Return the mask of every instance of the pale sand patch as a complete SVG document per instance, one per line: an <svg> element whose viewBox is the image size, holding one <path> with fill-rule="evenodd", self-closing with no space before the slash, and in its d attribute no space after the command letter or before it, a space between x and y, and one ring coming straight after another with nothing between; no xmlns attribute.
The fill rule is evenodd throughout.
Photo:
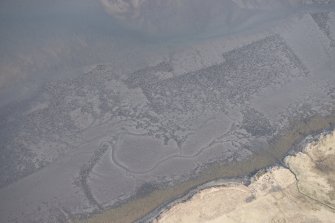
<svg viewBox="0 0 335 223"><path fill-rule="evenodd" d="M263 174L256 174L252 183L248 186L241 184L228 184L224 186L206 189L199 192L186 202L177 204L162 214L156 221L161 223L178 222L192 223L203 222L219 223L264 222L280 223L289 222L335 222L335 131L333 133L321 136L319 141L308 144L304 150L293 156L289 156L285 158L285 162L289 169L282 167L274 167L270 169Z"/></svg>

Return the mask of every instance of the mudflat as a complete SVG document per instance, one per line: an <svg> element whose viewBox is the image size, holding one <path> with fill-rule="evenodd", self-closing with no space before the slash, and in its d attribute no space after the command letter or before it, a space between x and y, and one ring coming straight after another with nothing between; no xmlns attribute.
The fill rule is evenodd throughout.
<svg viewBox="0 0 335 223"><path fill-rule="evenodd" d="M63 1L35 0L23 3L18 0L2 0L0 9L1 25L6 35L1 35L0 78L0 222L15 223L57 222L61 223L74 221L126 223L131 222L149 222L181 198L219 180L248 179L258 171L278 163L299 145L306 136L335 128L335 5L328 1L252 0L248 1L230 0L186 0L181 2L177 0L112 0L100 1L82 0Z"/></svg>

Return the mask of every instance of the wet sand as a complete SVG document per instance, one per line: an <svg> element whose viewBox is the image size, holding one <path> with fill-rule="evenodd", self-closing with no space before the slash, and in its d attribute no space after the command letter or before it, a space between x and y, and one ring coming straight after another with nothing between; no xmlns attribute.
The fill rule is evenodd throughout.
<svg viewBox="0 0 335 223"><path fill-rule="evenodd" d="M334 178L335 172L335 131L322 134L314 138L314 141L307 143L303 150L294 155L290 155L285 158L282 165L277 165L267 169L257 172L252 178L250 184L246 185L242 183L231 182L226 183L221 186L209 188L202 190L185 202L179 203L175 205L160 215L154 222L166 223L171 222L334 222L335 210L334 194L335 188Z"/></svg>
<svg viewBox="0 0 335 223"><path fill-rule="evenodd" d="M326 129L330 129L334 128L335 118L335 114L333 111L331 116L314 116L308 119L298 120L292 120L288 128L282 132L278 134L271 140L270 147L246 160L221 164L219 163L211 165L203 171L197 176L186 181L179 183L174 186L156 190L146 196L135 198L123 204L92 216L89 219L82 221L78 219L73 220L76 222L111 222L119 223L139 221L148 221L152 220L175 201L188 195L190 191L195 190L200 186L206 183L216 180L234 178L243 176L250 177L254 175L257 171L281 162L284 157L298 149L299 145L306 136L318 134Z"/></svg>

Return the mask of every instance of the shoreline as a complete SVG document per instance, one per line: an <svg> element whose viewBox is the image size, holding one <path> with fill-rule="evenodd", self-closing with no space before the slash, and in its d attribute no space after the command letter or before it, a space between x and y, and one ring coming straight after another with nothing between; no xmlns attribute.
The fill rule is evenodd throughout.
<svg viewBox="0 0 335 223"><path fill-rule="evenodd" d="M178 204L186 202L190 202L195 195L209 189L237 186L240 185L249 186L259 178L259 177L276 169L279 168L289 169L288 165L284 161L287 157L296 155L301 152L305 151L308 145L312 143L318 142L321 138L335 133L335 128L331 129L324 129L319 133L306 136L297 146L293 148L288 151L286 156L279 162L269 166L262 168L255 172L245 176L233 178L225 178L203 184L190 191L182 197L178 198L164 207L152 213L150 217L139 220L137 223L144 222L156 222L165 214Z"/></svg>
<svg viewBox="0 0 335 223"><path fill-rule="evenodd" d="M322 194L326 191L320 191L321 195L315 194L315 189L312 196L305 191L310 192L308 186L302 184L311 183L312 186L314 182L308 182L308 176L314 176L315 173L309 173L307 169L307 173L297 173L297 160L302 163L306 162L301 156L306 156L315 164L314 168L318 169L321 168L317 165L320 160L313 160L315 154L323 149L324 154L320 154L327 157L328 152L332 150L332 145L334 145L335 128L322 131L321 133L307 136L299 145L299 149L294 148L288 152L288 155L283 158L281 163L277 164L261 169L251 176L248 176L248 181L242 181L236 184L234 181L228 181L228 183L199 187L198 190L191 192L184 197L170 204L166 208L161 210L156 216L152 215L152 218L146 220L146 221L155 223L160 222L169 222L169 218L178 216L178 211L184 211L188 213L184 208L187 207L194 206L199 208L199 201L205 202L205 197L202 201L202 197L211 196L211 193L218 191L222 193L226 190L236 189L242 186L249 188L251 187L255 189L253 184L260 184L261 178L265 177L273 176L275 172L281 170L287 171L294 177L298 193L310 202L320 206L333 213L335 209L333 205L327 203L322 201ZM321 163L322 169L319 170L321 175L328 172L331 166ZM258 203L262 202L262 197L274 192L270 190L266 193L262 192L260 197L261 201ZM231 212L225 212L226 220L231 216ZM222 213L215 219L210 219L215 222L218 218L224 218ZM279 188L280 193L285 193L286 188ZM248 203L256 199L253 194L251 201L244 201ZM271 201L265 200L266 205L271 205ZM328 200L332 200L332 194L327 193L329 196ZM316 182L320 190L322 187L322 182L321 185ZM196 213L201 212L200 210L196 209ZM276 201L275 203L276 207L278 205ZM211 206L212 202L207 205ZM306 172L304 168L302 172ZM260 191L258 191L254 192L256 194ZM294 199L294 197L290 197L290 199ZM316 200L314 197L320 198ZM283 217L284 221L287 217ZM332 177L328 176L329 180ZM329 185L332 189L332 184ZM320 180L323 180L321 176ZM265 190L263 187L261 190ZM228 195L228 201L230 195ZM202 218L196 215L198 218ZM239 209L237 212L240 213Z"/></svg>
<svg viewBox="0 0 335 223"><path fill-rule="evenodd" d="M335 110L326 115L315 115L308 118L291 120L289 125L275 136L269 140L269 148L263 153L254 155L249 159L233 163L217 163L206 168L196 176L191 176L189 180L177 184L171 187L160 188L143 197L134 197L115 207L108 208L100 213L91 213L85 220L78 216L71 219L75 222L83 222L88 223L101 222L112 219L114 223L137 222L149 222L153 220L153 216L155 216L172 203L179 200L198 188L209 183L224 179L248 179L260 170L282 163L281 161L287 156L298 151L304 141L307 137L311 135L315 136L335 128ZM148 205L143 206L144 203Z"/></svg>

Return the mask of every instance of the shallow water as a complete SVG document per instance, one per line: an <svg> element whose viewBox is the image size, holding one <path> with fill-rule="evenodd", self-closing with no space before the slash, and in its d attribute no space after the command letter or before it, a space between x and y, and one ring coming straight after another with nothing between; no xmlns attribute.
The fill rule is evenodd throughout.
<svg viewBox="0 0 335 223"><path fill-rule="evenodd" d="M200 184L227 176L243 175L274 162L283 157L293 144L307 134L332 126L335 107L335 78L334 73L335 45L335 15L332 4L304 4L300 1L276 1L259 4L252 2L211 0L205 4L201 1L184 1L177 5L172 1L143 1L139 8L134 7L122 14L116 14L98 1L85 0L57 1L34 0L22 2L5 0L0 3L0 62L0 185L0 218L1 222L65 222L69 219L109 210L104 216L119 222L133 221Z"/></svg>
<svg viewBox="0 0 335 223"><path fill-rule="evenodd" d="M1 82L0 86L1 100L0 106L23 98L32 97L45 82L52 80L73 77L83 73L93 65L98 64L111 64L119 71L129 71L147 66L150 62L142 57L167 57L177 48L194 41L206 41L210 37L234 34L263 26L267 23L285 18L290 15L303 11L318 11L330 10L335 6L331 5L323 6L322 4L306 5L296 2L278 1L265 4L243 4L239 5L233 1L222 1L212 0L205 4L201 1L192 2L185 0L180 7L170 4L165 5L159 1L145 1L139 12L138 21L133 21L131 15L122 19L109 14L98 0L94 1L89 0L81 1L77 0L65 1L50 1L32 0L23 2L6 0L1 2L0 14L1 18L0 27L2 35L0 36L1 64ZM162 17L166 15L165 19L156 19ZM196 28L193 24L199 24ZM179 15L176 17L169 15Z"/></svg>

